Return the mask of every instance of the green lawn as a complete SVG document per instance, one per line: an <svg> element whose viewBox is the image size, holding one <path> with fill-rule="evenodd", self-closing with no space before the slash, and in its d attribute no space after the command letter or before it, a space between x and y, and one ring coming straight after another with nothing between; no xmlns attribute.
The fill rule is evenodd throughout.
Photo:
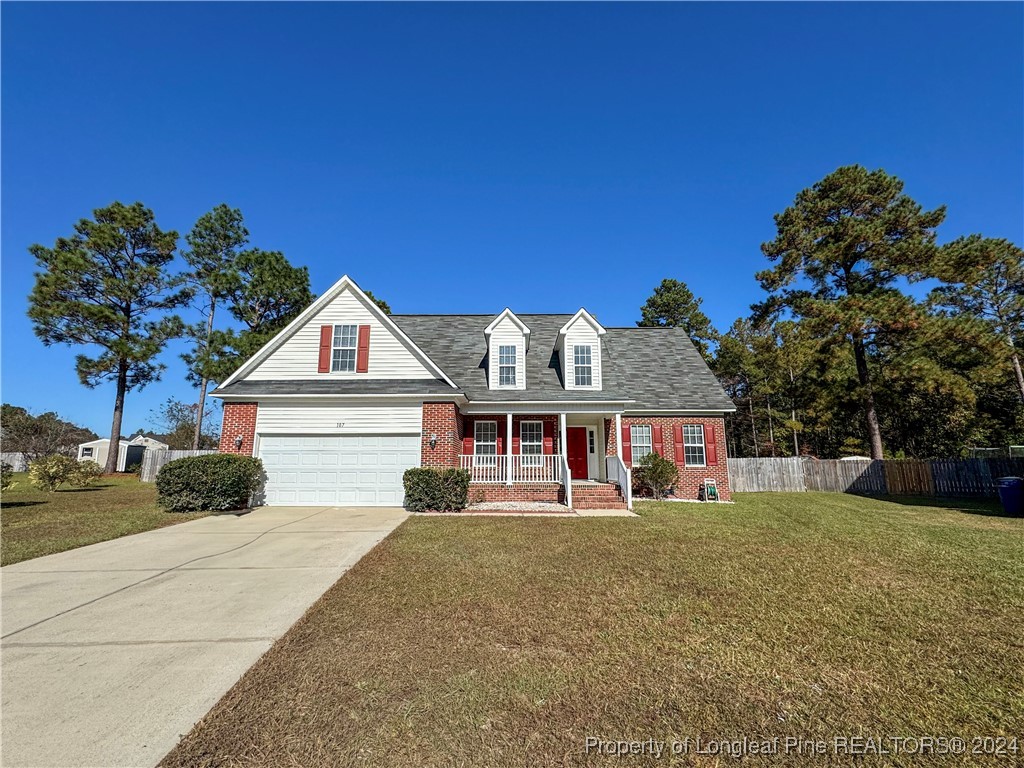
<svg viewBox="0 0 1024 768"><path fill-rule="evenodd" d="M1024 520L995 517L992 505L920 506L832 494L742 494L735 505L640 504L640 519L412 518L328 591L163 761L163 766L418 766L729 765L733 759L704 755L614 758L585 752L586 737L645 740L822 737L869 735L992 737L1021 736L1024 726ZM859 765L1008 765L1024 763L1023 743L1017 756L867 756ZM848 754L822 759L783 753L764 761L773 765L854 763Z"/></svg>
<svg viewBox="0 0 1024 768"><path fill-rule="evenodd" d="M4 493L0 506L0 564L4 565L202 517L204 514L182 514L165 512L156 505L156 492L154 484L142 483L134 476L101 478L94 486L82 489L66 488L51 494L35 490L29 485L26 472L15 474L16 486Z"/></svg>

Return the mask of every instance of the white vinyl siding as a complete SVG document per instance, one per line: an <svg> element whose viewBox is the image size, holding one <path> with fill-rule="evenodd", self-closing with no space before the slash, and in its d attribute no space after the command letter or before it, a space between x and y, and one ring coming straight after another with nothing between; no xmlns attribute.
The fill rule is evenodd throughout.
<svg viewBox="0 0 1024 768"><path fill-rule="evenodd" d="M651 425L634 425L630 427L631 443L631 463L635 466L639 464L643 458L653 451L652 434Z"/></svg>
<svg viewBox="0 0 1024 768"><path fill-rule="evenodd" d="M264 401L260 403L257 412L256 433L264 434L420 434L422 422L422 403L396 405L371 401L358 403L328 404L321 401L299 401Z"/></svg>
<svg viewBox="0 0 1024 768"><path fill-rule="evenodd" d="M688 466L704 466L706 462L704 435L703 427L700 425L683 425L684 451L685 464Z"/></svg>
<svg viewBox="0 0 1024 768"><path fill-rule="evenodd" d="M564 347L561 355L566 389L602 390L601 346L600 338L592 326L585 320L581 318L574 323L567 331L564 338ZM576 347L590 347L590 384L577 384L576 355Z"/></svg>
<svg viewBox="0 0 1024 768"><path fill-rule="evenodd" d="M505 387L506 386L514 387L516 384L516 345L501 345L499 348L499 386Z"/></svg>
<svg viewBox="0 0 1024 768"><path fill-rule="evenodd" d="M284 380L332 378L348 376L366 378L368 374L356 374L353 367L352 372L318 373L321 325L369 325L371 329L369 357L369 378L384 379L435 379L438 375L423 364L418 357L349 290L345 289L326 306L313 316L265 360L251 372L240 380Z"/></svg>
<svg viewBox="0 0 1024 768"><path fill-rule="evenodd" d="M356 368L356 362L358 329L358 325L335 325L333 330L332 353L332 361L331 370L337 372L354 372Z"/></svg>
<svg viewBox="0 0 1024 768"><path fill-rule="evenodd" d="M489 389L512 389L521 390L526 389L525 382L525 337L522 331L511 318L506 317L493 329L490 337L488 353L488 369ZM508 346L514 347L514 384L509 385L501 383L501 348Z"/></svg>

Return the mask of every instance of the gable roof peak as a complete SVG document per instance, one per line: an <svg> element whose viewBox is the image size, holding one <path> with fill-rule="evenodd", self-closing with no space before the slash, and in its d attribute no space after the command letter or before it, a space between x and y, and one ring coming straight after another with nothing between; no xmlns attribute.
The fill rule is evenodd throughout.
<svg viewBox="0 0 1024 768"><path fill-rule="evenodd" d="M502 312L498 314L484 330L485 336L489 337L496 327L506 318L510 319L520 330L523 334L527 336L531 333L530 329L510 308L506 307Z"/></svg>
<svg viewBox="0 0 1024 768"><path fill-rule="evenodd" d="M564 324L559 331L559 337L564 336L573 325L580 321L586 322L596 331L599 336L606 335L606 329L599 323L595 317L588 312L585 308L581 307L572 317L569 321Z"/></svg>

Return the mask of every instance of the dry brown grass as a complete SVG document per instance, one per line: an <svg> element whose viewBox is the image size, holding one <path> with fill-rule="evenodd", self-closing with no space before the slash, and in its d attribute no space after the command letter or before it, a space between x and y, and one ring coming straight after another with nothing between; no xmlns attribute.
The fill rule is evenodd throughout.
<svg viewBox="0 0 1024 768"><path fill-rule="evenodd" d="M1010 736L1024 731L1024 521L823 493L742 495L735 506L648 504L636 519L419 518L410 520L335 585L166 758L162 766L487 766L733 764L729 758L703 756L610 758L584 753L587 735L616 739L758 738L852 734ZM958 757L867 757L861 765L979 764L977 756ZM778 755L743 764L822 764L823 759ZM1004 766L1024 762L1024 750L1015 759L991 761Z"/></svg>
<svg viewBox="0 0 1024 768"><path fill-rule="evenodd" d="M94 485L86 488L64 488L54 493L40 492L29 485L26 472L15 474L16 485L4 493L0 506L0 524L2 528L2 557L0 561L4 565L203 517L206 513L184 514L167 512L156 505L156 489L153 483L142 483L134 476L105 476Z"/></svg>

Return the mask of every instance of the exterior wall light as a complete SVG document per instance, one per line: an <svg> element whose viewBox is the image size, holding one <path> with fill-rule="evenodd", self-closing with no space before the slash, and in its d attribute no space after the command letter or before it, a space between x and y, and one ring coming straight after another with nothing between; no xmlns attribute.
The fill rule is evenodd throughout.
<svg viewBox="0 0 1024 768"><path fill-rule="evenodd" d="M237 451L240 451L243 443L243 436L237 435L234 440L234 443Z"/></svg>
<svg viewBox="0 0 1024 768"><path fill-rule="evenodd" d="M438 438L436 434L431 434L430 436L429 443L431 450L435 450Z"/></svg>

